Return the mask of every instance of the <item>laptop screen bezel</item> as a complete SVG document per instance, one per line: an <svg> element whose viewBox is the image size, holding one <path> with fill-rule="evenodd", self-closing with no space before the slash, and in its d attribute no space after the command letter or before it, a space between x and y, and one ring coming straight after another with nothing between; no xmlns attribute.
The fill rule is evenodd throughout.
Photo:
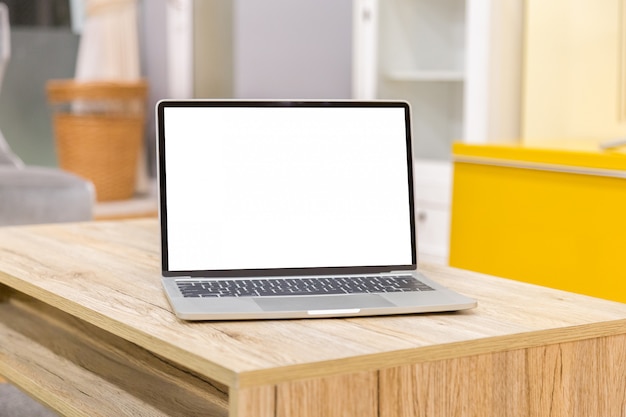
<svg viewBox="0 0 626 417"><path fill-rule="evenodd" d="M296 101L282 100L173 100L169 99L158 102L156 106L157 136L157 168L159 199L159 211L161 246L161 268L163 277L239 277L272 276L322 275L339 274L364 274L381 273L395 271L408 271L417 269L417 246L414 204L413 169L411 123L411 113L409 103L404 101L377 100L367 101L343 100L324 101L316 100L300 100ZM284 268L213 270L169 270L168 250L166 168L166 153L164 127L164 115L166 107L388 107L402 108L405 113L407 169L407 182L409 202L409 215L412 264L394 265L352 266L340 266L305 268Z"/></svg>

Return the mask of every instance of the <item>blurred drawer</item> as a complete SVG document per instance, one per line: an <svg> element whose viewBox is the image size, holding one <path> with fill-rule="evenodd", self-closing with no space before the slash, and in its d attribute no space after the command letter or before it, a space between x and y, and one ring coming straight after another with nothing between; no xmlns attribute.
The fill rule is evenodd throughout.
<svg viewBox="0 0 626 417"><path fill-rule="evenodd" d="M437 207L436 205L418 204L416 211L416 219L419 260L447 264L449 237L449 210L444 207Z"/></svg>
<svg viewBox="0 0 626 417"><path fill-rule="evenodd" d="M452 167L450 162L416 160L414 166L414 185L416 205L416 219L419 259L423 261L447 264L449 240L449 222Z"/></svg>

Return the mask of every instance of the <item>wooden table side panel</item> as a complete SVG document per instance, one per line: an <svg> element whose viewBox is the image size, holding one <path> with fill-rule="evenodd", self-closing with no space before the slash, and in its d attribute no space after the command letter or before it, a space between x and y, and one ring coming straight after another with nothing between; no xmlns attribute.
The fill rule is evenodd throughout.
<svg viewBox="0 0 626 417"><path fill-rule="evenodd" d="M275 417L276 413L276 386L271 385L259 386L235 389L231 389L229 393L229 417Z"/></svg>
<svg viewBox="0 0 626 417"><path fill-rule="evenodd" d="M531 415L559 416L563 415L584 417L589 416L607 416L626 417L626 335L613 336L535 348L528 351L528 373L531 381L537 381L532 386L530 392Z"/></svg>
<svg viewBox="0 0 626 417"><path fill-rule="evenodd" d="M380 417L487 417L492 416L525 417L530 416L553 417L567 416L574 417L626 417L626 335L613 336L489 354L409 365L382 370L380 378Z"/></svg>
<svg viewBox="0 0 626 417"><path fill-rule="evenodd" d="M524 368L524 353L521 350L490 355L478 355L441 361L427 362L411 366L398 367L381 371L380 392L381 410L380 417L426 416L431 417L501 416L518 417L527 417L528 403L524 400L527 383L526 376L519 370ZM485 410L493 410L493 414L486 414Z"/></svg>
<svg viewBox="0 0 626 417"><path fill-rule="evenodd" d="M375 370L371 372L360 372L329 377L317 378L278 384L276 398L276 417L295 417L355 416L364 417L378 417L378 374Z"/></svg>

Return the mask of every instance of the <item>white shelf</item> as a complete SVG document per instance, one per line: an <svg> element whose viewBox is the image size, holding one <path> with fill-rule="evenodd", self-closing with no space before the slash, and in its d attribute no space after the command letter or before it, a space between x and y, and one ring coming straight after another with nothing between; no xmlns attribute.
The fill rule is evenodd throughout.
<svg viewBox="0 0 626 417"><path fill-rule="evenodd" d="M394 81L425 82L463 82L465 78L463 71L429 71L407 70L397 70L388 72L385 76L390 80Z"/></svg>
<svg viewBox="0 0 626 417"><path fill-rule="evenodd" d="M482 104L495 95L486 87L500 75L499 68L494 73L485 65L479 66L487 56L475 46L478 32L485 53L490 51L487 41L491 40L491 9L501 2L472 0L355 0L373 14L360 12L355 15L356 33L361 35L357 46L364 49L357 56L376 57L364 62L372 67L354 73L359 79L362 91L372 91L374 98L407 100L411 105L411 115L413 146L418 247L420 259L447 263L451 187L452 181L451 144L456 140L467 141L468 109L474 118L487 114ZM497 18L512 6L505 0L505 6L498 6L502 11ZM476 74L480 75L486 83L476 86ZM481 129L471 139L485 135ZM477 127L475 120L470 126Z"/></svg>

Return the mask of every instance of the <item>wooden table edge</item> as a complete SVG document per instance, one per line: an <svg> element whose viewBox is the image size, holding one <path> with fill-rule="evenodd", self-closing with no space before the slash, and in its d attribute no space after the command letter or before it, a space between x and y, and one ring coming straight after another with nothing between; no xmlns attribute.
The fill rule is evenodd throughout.
<svg viewBox="0 0 626 417"><path fill-rule="evenodd" d="M238 374L236 387L241 388L283 383L306 379L321 378L356 372L375 371L398 366L412 365L427 362L442 361L457 358L520 350L619 335L626 334L626 318L596 323L536 331L531 331L502 336L488 337L470 341L456 342L404 349L388 352L349 357L311 363L240 372Z"/></svg>
<svg viewBox="0 0 626 417"><path fill-rule="evenodd" d="M523 332L502 336L488 337L466 341L432 345L323 361L253 370L232 370L188 352L175 346L159 341L158 346L154 343L154 338L148 334L134 330L122 322L111 319L102 314L36 286L14 278L10 275L0 271L0 283L41 303L50 306L95 326L116 336L134 343L171 361L190 366L199 364L200 374L233 388L247 387L285 382L305 378L316 378L335 375L349 371L365 371L397 366L402 364L441 360L464 356L469 356L535 347L541 345L561 343L626 333L626 318L558 328Z"/></svg>

